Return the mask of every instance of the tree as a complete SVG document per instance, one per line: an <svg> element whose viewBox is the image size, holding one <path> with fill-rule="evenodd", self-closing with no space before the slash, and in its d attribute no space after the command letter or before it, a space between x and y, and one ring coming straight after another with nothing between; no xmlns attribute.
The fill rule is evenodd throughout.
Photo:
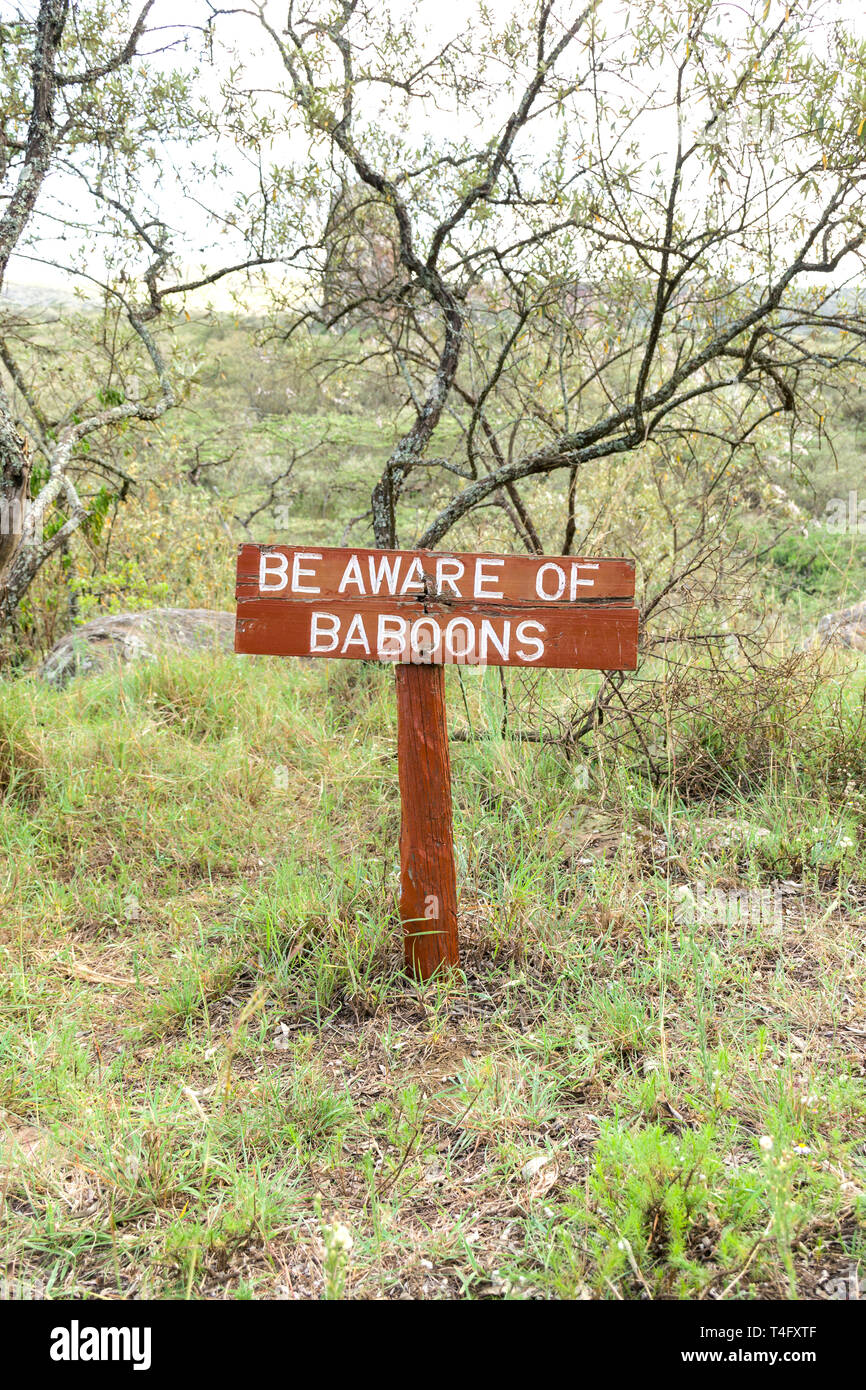
<svg viewBox="0 0 866 1390"><path fill-rule="evenodd" d="M189 48L191 30L148 31L154 0L135 8L102 0L74 5L68 0L39 0L33 16L23 10L0 24L0 101L3 117L0 178L0 289L13 255L50 265L97 287L103 298L102 351L89 359L83 398L71 400L45 386L35 389L15 350L15 317L7 311L0 328L0 460L0 625L12 623L22 599L43 565L105 508L105 488L83 495L80 480L92 473L91 438L111 439L135 422L154 422L175 405L183 391L183 374L157 331L169 305L180 305L187 292L214 284L227 274L270 264L264 189L251 196L237 183L222 199L219 215L235 229L230 253L205 248L210 259L196 276L184 276L169 221L159 210L159 193L168 170L194 183L182 150L203 139L211 141L205 153L211 176L218 170L216 117L203 104L194 67L169 67L171 50ZM126 485L109 467L115 492ZM206 227L206 211L198 208L199 221Z"/></svg>
<svg viewBox="0 0 866 1390"><path fill-rule="evenodd" d="M607 469L610 497L633 514L618 530L634 535L646 490L658 494L669 534L660 549L667 563L649 587L644 606L652 609L703 562L767 450L792 449L799 432L823 428L822 386L862 367L866 315L857 284L866 233L866 47L839 6L819 0L750 0L736 7L719 0L641 0L619 7L544 1L507 17L484 8L452 18L451 35L432 39L382 5L283 1L250 5L278 71L264 92L240 53L230 92L244 106L246 141L305 150L278 173L285 225L305 234L308 276L329 275L338 227L342 293L297 304L292 328L316 322L336 338L364 319L370 354L388 361L410 411L372 493L369 518L376 544L393 547L402 537L429 548L481 521L481 508L502 507L524 546L569 549L590 539L579 505ZM379 250L371 275L371 227Z"/></svg>

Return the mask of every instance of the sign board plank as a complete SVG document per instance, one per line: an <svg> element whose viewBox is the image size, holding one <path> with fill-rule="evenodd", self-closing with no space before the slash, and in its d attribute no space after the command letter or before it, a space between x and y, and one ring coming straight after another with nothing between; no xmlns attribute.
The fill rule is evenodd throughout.
<svg viewBox="0 0 866 1390"><path fill-rule="evenodd" d="M325 605L288 604L275 598L239 600L235 648L240 653L369 660L416 665L481 665L615 670L634 669L637 662L638 610L633 606L572 606L518 607L466 604L450 606L433 602L377 603L363 606L354 601L329 602Z"/></svg>
<svg viewBox="0 0 866 1390"><path fill-rule="evenodd" d="M566 604L632 600L635 589L634 562L622 559L502 555L311 547L260 546L248 544L239 547L236 598L242 600L264 597L285 602L321 603L343 600L364 604L417 599L425 593L451 603L503 603L533 607L543 604Z"/></svg>

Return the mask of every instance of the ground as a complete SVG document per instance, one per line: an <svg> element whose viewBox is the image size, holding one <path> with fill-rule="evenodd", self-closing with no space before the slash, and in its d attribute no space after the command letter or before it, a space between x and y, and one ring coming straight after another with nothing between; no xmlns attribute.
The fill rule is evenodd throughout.
<svg viewBox="0 0 866 1390"><path fill-rule="evenodd" d="M421 987L403 973L395 899L399 823L392 673L366 664L199 657L167 659L77 681L58 693L27 677L0 689L0 953L0 1201L7 1296L290 1298L328 1297L843 1298L866 1272L864 1232L866 901L861 768L841 787L794 760L748 789L693 797L649 780L634 761L502 738L497 673L448 674L451 725L469 736L453 749L462 973Z"/></svg>

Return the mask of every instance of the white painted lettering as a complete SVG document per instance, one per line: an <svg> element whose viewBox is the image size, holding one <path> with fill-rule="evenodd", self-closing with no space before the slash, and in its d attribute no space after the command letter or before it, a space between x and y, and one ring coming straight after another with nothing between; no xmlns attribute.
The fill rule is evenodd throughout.
<svg viewBox="0 0 866 1390"><path fill-rule="evenodd" d="M378 618L377 651L379 658L383 660L400 660L406 652L408 623L407 619L394 615L380 614Z"/></svg>
<svg viewBox="0 0 866 1390"><path fill-rule="evenodd" d="M538 660L544 653L544 642L539 639L545 636L545 629L543 625L534 621L524 621L518 624L516 631L517 642L530 644L535 649L530 651L520 647L516 648L516 654L521 660L530 661ZM534 637L529 634L530 628L538 631L541 637Z"/></svg>
<svg viewBox="0 0 866 1390"><path fill-rule="evenodd" d="M504 596L501 590L489 591L483 586L496 582L499 576L485 572L487 567L494 566L502 567L505 563L503 559L478 558L475 563L474 586L474 598L503 598Z"/></svg>
<svg viewBox="0 0 866 1390"><path fill-rule="evenodd" d="M336 615L323 612L313 612L311 616L310 653L326 653L336 650L339 641L340 621ZM321 645L319 638L331 638L328 645Z"/></svg>
<svg viewBox="0 0 866 1390"><path fill-rule="evenodd" d="M436 587L438 592L443 592L443 585L447 584L456 597L462 597L455 581L461 578L465 572L465 567L462 561L447 557L441 557L436 560ZM446 574L446 566L449 572Z"/></svg>
<svg viewBox="0 0 866 1390"><path fill-rule="evenodd" d="M539 568L536 577L536 593L538 597L548 601L555 601L561 598L565 588L566 580L565 573L561 567L552 562L548 562ZM555 592L546 592L545 587L544 577L546 571L553 571L555 576L553 580L555 587Z"/></svg>
<svg viewBox="0 0 866 1390"><path fill-rule="evenodd" d="M412 561L408 570L403 584L400 590L401 596L412 590L420 592L424 592L423 575L423 571L420 558L415 557Z"/></svg>
<svg viewBox="0 0 866 1390"><path fill-rule="evenodd" d="M263 551L260 555L259 578L259 589L262 593L279 591L287 587L288 565L288 558L284 553L271 551ZM271 583L266 582L269 575L276 575L276 582Z"/></svg>
<svg viewBox="0 0 866 1390"><path fill-rule="evenodd" d="M448 624L445 633L445 648L446 658L458 663L471 661L475 651L475 628L471 621L463 616L452 619ZM466 636L462 646L455 645L453 639L454 633L461 628Z"/></svg>
<svg viewBox="0 0 866 1390"><path fill-rule="evenodd" d="M321 592L319 587L304 586L300 582L300 578L316 578L316 570L302 568L300 562L307 560L320 560L322 557L320 553L308 553L296 552L293 558L291 587L292 592L299 593L317 594Z"/></svg>
<svg viewBox="0 0 866 1390"><path fill-rule="evenodd" d="M580 570L598 570L598 564L583 562L573 562L571 566L570 577L569 596L572 601L576 600L578 586L594 587L595 583L594 578L580 577Z"/></svg>
<svg viewBox="0 0 866 1390"><path fill-rule="evenodd" d="M410 645L412 656L424 661L432 660L442 644L442 632L437 622L432 617L423 617L415 621L412 626L410 636ZM422 631L425 627L429 630L430 636L425 638Z"/></svg>
<svg viewBox="0 0 866 1390"><path fill-rule="evenodd" d="M482 619L480 635L480 659L482 663L487 662L490 646L495 647L503 661L507 661L509 656L511 623L508 619L503 622L502 640L498 637L492 622L487 619Z"/></svg>
<svg viewBox="0 0 866 1390"><path fill-rule="evenodd" d="M366 655L370 656L370 647L366 633L362 614L356 613L351 619L341 651L344 655L350 646L360 646Z"/></svg>
<svg viewBox="0 0 866 1390"><path fill-rule="evenodd" d="M353 554L348 561L338 587L338 592L343 594L349 584L355 584L360 595L365 595L364 584L357 555Z"/></svg>
<svg viewBox="0 0 866 1390"><path fill-rule="evenodd" d="M401 562L401 556L390 557L386 555L379 557L378 569L376 562L378 557L371 555L368 559L371 594L378 595L381 591L383 579L387 576L387 592L391 595L396 595Z"/></svg>

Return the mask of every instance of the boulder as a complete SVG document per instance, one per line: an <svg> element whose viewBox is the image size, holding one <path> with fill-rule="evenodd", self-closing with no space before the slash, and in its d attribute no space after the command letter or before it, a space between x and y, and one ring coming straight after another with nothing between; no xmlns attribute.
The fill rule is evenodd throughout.
<svg viewBox="0 0 866 1390"><path fill-rule="evenodd" d="M62 686L74 676L102 670L112 663L154 658L167 652L185 652L217 649L228 652L233 650L235 615L231 612L166 608L155 608L136 613L123 613L99 618L82 625L62 638L45 657L39 668L40 676L53 685Z"/></svg>

